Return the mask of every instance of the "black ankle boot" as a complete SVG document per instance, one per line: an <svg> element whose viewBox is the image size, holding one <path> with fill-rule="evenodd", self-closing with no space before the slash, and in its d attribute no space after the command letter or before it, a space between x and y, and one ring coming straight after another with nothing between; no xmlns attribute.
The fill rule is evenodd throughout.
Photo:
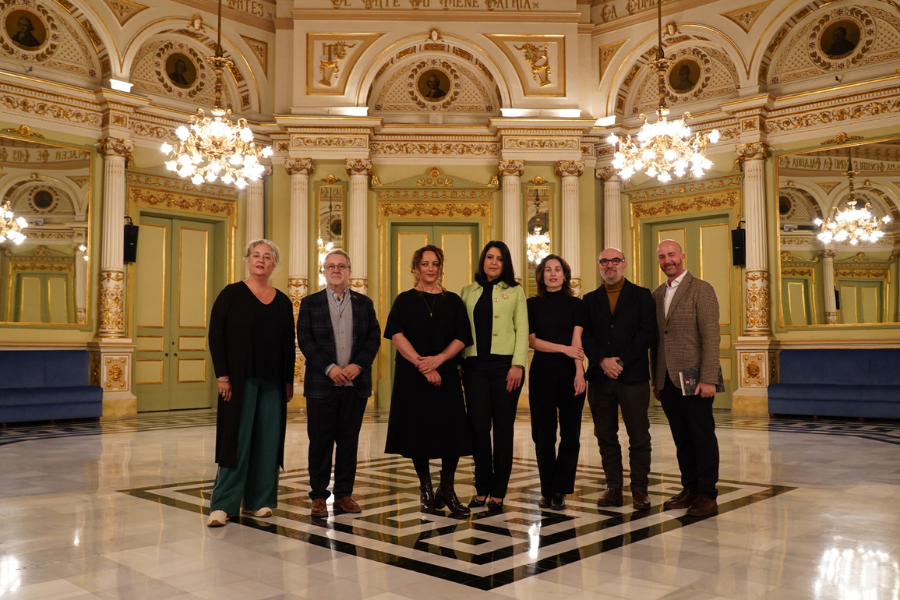
<svg viewBox="0 0 900 600"><path fill-rule="evenodd" d="M441 508L437 506L436 500L431 480L430 474L425 478L420 478L420 511L427 514L434 514L436 508Z"/></svg>
<svg viewBox="0 0 900 600"><path fill-rule="evenodd" d="M452 477L448 479L442 472L441 484L434 497L435 508L442 508L445 504L450 511L450 516L455 517L468 517L471 513L470 509L460 503L456 494Z"/></svg>

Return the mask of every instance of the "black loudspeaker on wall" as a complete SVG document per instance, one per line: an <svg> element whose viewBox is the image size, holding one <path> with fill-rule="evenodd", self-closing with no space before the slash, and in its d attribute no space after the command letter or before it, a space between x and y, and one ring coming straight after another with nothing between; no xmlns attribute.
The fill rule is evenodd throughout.
<svg viewBox="0 0 900 600"><path fill-rule="evenodd" d="M139 227L133 224L130 217L125 216L128 222L124 227L124 262L128 263L132 263L136 261Z"/></svg>
<svg viewBox="0 0 900 600"><path fill-rule="evenodd" d="M746 230L739 228L731 231L732 245L732 250L733 266L745 266L746 262Z"/></svg>

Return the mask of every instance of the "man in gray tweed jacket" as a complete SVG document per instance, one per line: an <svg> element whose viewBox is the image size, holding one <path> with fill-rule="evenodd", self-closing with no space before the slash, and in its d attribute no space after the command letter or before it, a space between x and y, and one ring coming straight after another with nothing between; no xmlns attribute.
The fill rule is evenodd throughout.
<svg viewBox="0 0 900 600"><path fill-rule="evenodd" d="M719 353L719 306L713 287L684 269L685 256L680 245L672 240L664 240L658 246L657 253L660 267L668 280L651 294L655 302L658 328L658 342L651 350L651 368L655 398L661 401L675 442L683 489L679 494L663 503L666 509L687 509L687 515L706 516L717 512L717 489L719 453L712 407L720 372ZM699 382L695 395L683 396L680 374L688 369L699 369Z"/></svg>

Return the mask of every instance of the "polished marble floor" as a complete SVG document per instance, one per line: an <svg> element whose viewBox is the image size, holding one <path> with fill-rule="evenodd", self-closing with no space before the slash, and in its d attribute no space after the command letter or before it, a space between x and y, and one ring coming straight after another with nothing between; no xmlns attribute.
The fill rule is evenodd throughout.
<svg viewBox="0 0 900 600"><path fill-rule="evenodd" d="M362 428L356 496L364 512L315 521L308 517L305 418L292 415L288 427L286 460L276 512L270 520L245 517L220 529L205 528L208 494L214 475L214 416L207 411L145 415L117 422L14 426L0 430L0 598L205 598L214 599L316 598L402 600L537 598L605 599L610 598L769 598L900 599L900 424L824 420L732 418L726 411L716 414L722 459L719 515L700 519L661 509L661 501L679 489L674 447L662 412L653 410L652 510L636 514L630 506L599 510L594 504L605 483L589 419L584 422L577 488L563 513L539 510L536 470L527 414L520 415L516 427L516 459L505 513L497 516L478 511L469 519L422 515L417 509L417 482L410 462L382 454L387 419L381 414L368 414ZM456 487L462 498L472 493L471 462L462 461Z"/></svg>

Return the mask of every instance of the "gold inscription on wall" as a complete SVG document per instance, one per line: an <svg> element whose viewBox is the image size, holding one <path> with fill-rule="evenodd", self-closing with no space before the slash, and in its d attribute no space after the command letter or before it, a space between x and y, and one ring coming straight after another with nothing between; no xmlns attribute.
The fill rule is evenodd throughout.
<svg viewBox="0 0 900 600"><path fill-rule="evenodd" d="M453 10L479 10L532 11L540 9L540 2L536 0L405 0L346 0L332 0L332 4L335 9L347 8L384 9L402 9L415 8Z"/></svg>

